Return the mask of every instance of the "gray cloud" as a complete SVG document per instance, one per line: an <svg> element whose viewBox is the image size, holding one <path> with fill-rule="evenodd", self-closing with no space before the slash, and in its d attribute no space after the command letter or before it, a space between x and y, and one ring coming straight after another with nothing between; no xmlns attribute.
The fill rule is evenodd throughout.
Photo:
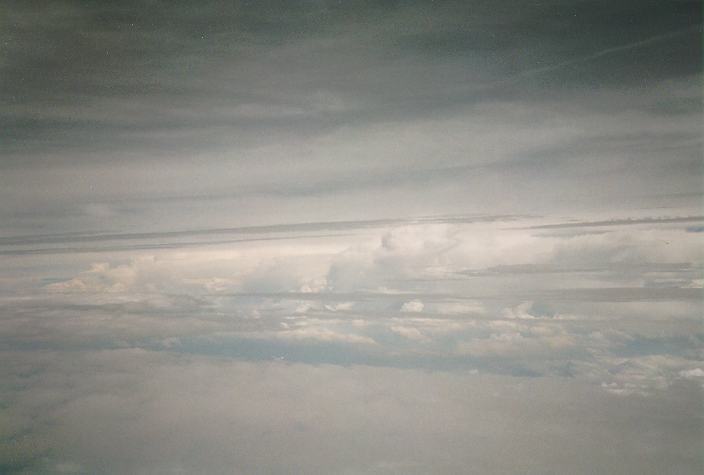
<svg viewBox="0 0 704 475"><path fill-rule="evenodd" d="M258 234L304 232L356 230L414 224L490 222L515 219L515 216L483 216L423 216L419 217L371 220L341 221L278 224L263 226L246 226L231 228L199 229L178 231L108 234L65 233L54 235L38 235L16 236L0 238L0 245L43 244L135 240L144 240L231 234Z"/></svg>
<svg viewBox="0 0 704 475"><path fill-rule="evenodd" d="M14 383L3 395L18 401L17 411L5 427L2 443L5 470L36 470L46 473L98 471L107 473L181 471L205 471L209 473L279 473L289 470L379 473L454 473L473 467L487 473L565 471L590 474L595 469L622 472L658 473L664 470L696 473L703 463L695 439L700 433L697 395L684 379L673 393L627 400L587 386L559 379L515 380L504 378L376 368L237 363L132 350L115 350L74 355L67 359L53 352L27 359L23 353L4 353L3 380ZM577 428L566 438L563 428L567 426ZM515 457L500 457L509 448Z"/></svg>
<svg viewBox="0 0 704 475"><path fill-rule="evenodd" d="M692 222L698 222L704 220L704 216L684 216L682 217L652 217L608 220L587 222L572 222L538 225L530 227L530 229L547 229L570 228L595 227L621 226L628 225L657 224L687 223Z"/></svg>
<svg viewBox="0 0 704 475"><path fill-rule="evenodd" d="M133 0L117 2L59 0L52 2L9 1L0 5L0 371L0 473L702 473L703 424L701 406L704 376L702 213L702 2L649 0L597 0L398 2L352 1L250 2Z"/></svg>

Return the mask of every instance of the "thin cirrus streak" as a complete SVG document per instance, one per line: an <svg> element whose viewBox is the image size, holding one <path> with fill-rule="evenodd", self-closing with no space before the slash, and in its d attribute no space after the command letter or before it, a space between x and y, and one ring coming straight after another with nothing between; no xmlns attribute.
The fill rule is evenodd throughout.
<svg viewBox="0 0 704 475"><path fill-rule="evenodd" d="M241 243L253 243L257 242L328 238L348 236L350 234L340 233L334 234L312 234L281 236L263 236L237 239L219 240L186 241L148 243L138 243L120 246L100 246L66 247L22 249L0 249L0 255L11 256L46 255L57 254L73 254L86 253L90 254L112 252L149 251L215 246L234 245ZM90 239L86 242L121 240L131 239L123 235L118 239ZM132 237L132 239L145 239ZM152 239L157 238L152 235Z"/></svg>
<svg viewBox="0 0 704 475"><path fill-rule="evenodd" d="M359 230L404 225L443 223L465 223L478 222L509 221L519 218L511 215L461 216L441 216L424 216L409 218L399 218L370 220L288 223L267 225L169 231L125 233L82 233L78 232L53 235L37 235L11 236L0 238L0 246L11 246L29 244L50 244L88 242L133 240L157 240L182 237L191 237L230 234L262 234L300 232Z"/></svg>
<svg viewBox="0 0 704 475"><path fill-rule="evenodd" d="M539 75L571 66L598 60L601 58L649 46L685 35L702 32L701 25L674 31L654 36L630 43L623 44L603 49L588 55L582 56L557 63L523 71L518 74L517 77Z"/></svg>
<svg viewBox="0 0 704 475"><path fill-rule="evenodd" d="M618 219L598 221L581 221L557 223L534 225L525 229L548 229L571 228L596 227L622 226L633 225L650 224L654 225L661 224L669 224L684 223L704 221L704 216L684 216L680 217L654 217L634 218Z"/></svg>
<svg viewBox="0 0 704 475"><path fill-rule="evenodd" d="M425 216L410 218L370 220L275 224L271 225L151 232L125 233L83 233L79 232L51 235L6 236L0 239L0 246L13 246L31 244L53 244L134 240L159 240L182 237L192 237L229 234L264 234L294 232L308 232L330 230L361 230L406 225L497 222L509 222L517 220L521 216L504 215L486 216ZM569 222L534 225L519 229L549 229L623 226L627 225L684 223L704 221L704 216L686 216L684 217L652 217L619 219L599 221ZM42 248L38 249L13 249L0 251L7 255L38 254L45 253L81 251L81 248ZM145 250L155 246L188 247L198 245L199 242L171 242L156 244L136 244L134 250ZM215 245L273 238L257 238L237 240L205 241L199 243L205 245ZM107 247L103 250L129 250L131 247ZM102 248L85 248L85 252L97 252ZM329 235L300 235L299 237L325 237ZM275 239L288 239L293 237L284 237ZM331 237L340 235L332 233Z"/></svg>

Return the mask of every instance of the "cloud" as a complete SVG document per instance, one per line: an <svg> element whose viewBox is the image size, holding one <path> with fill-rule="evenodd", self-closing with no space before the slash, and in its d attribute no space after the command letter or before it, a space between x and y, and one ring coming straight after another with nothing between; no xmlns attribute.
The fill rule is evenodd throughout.
<svg viewBox="0 0 704 475"><path fill-rule="evenodd" d="M680 371L679 374L680 376L685 378L690 379L698 380L704 378L704 370L700 368L692 368L694 369L684 370Z"/></svg>
<svg viewBox="0 0 704 475"><path fill-rule="evenodd" d="M372 345L376 343L373 339L367 336L349 333L350 332L338 332L325 328L310 327L306 327L293 330L287 330L278 332L273 336L286 340L310 340L326 342L336 342L354 344Z"/></svg>
<svg viewBox="0 0 704 475"><path fill-rule="evenodd" d="M554 71L559 69L590 62L598 60L606 56L622 53L627 51L652 45L661 42L667 41L678 36L692 33L696 31L700 31L701 27L692 27L646 38L630 43L609 47L585 56L564 61L554 64L520 72L518 76L532 76Z"/></svg>
<svg viewBox="0 0 704 475"><path fill-rule="evenodd" d="M618 219L598 221L584 222L561 223L547 224L531 226L530 229L546 229L569 228L600 227L651 224L661 224L684 223L703 221L704 216L685 216L683 217L651 217L624 219Z"/></svg>
<svg viewBox="0 0 704 475"><path fill-rule="evenodd" d="M21 473L701 473L703 342L701 221L701 5L663 0L379 2L186 2L127 0L123 2L7 2L0 4L0 203L0 472Z"/></svg>
<svg viewBox="0 0 704 475"><path fill-rule="evenodd" d="M481 302L446 302L444 303L439 303L434 305L433 310L440 314L445 315L481 314L486 314L486 309Z"/></svg>
<svg viewBox="0 0 704 475"><path fill-rule="evenodd" d="M404 303L401 307L401 312L417 313L422 312L424 308L423 302L417 300L413 300Z"/></svg>
<svg viewBox="0 0 704 475"><path fill-rule="evenodd" d="M102 345L134 345L152 349L162 324L161 338L178 338L181 346L197 352L207 351L197 339L218 342L220 352L235 341L256 337L264 343L317 341L363 347L375 341L380 344L374 355L363 349L352 358L359 362L394 365L457 364L472 368L473 360L454 361L455 353L484 358L498 358L489 371L501 373L525 366L523 357L530 357L531 372L555 374L552 352L604 368L607 360L590 352L597 346L608 356L619 352L620 340L598 340L584 335L602 331L604 322L619 326L627 335L658 334L647 325L667 325L672 335L700 334L694 325L701 300L695 285L699 256L697 241L682 229L623 231L601 235L583 235L549 238L532 236L531 231L496 222L431 224L423 223L371 230L361 235L345 236L324 245L303 239L286 245L252 244L246 248L169 251L124 261L96 263L74 277L51 281L38 291L44 295L46 305L66 310L65 316L49 322L42 306L32 318L44 344L75 344L76 339L66 337L80 325L86 325L78 334L100 335ZM90 321L88 311L109 315L127 312L101 329ZM6 342L33 338L7 319ZM385 340L392 333L423 344L423 357L398 340ZM260 351L246 346L247 357L266 358L282 349L273 347ZM493 327L506 321L528 324L532 327ZM317 354L322 361L337 361L337 355ZM683 351L692 351L695 341L680 344ZM26 296L35 300L37 290L25 288ZM363 321L365 326L351 327L351 320ZM68 308L85 308L71 317ZM193 309L193 314L182 318L185 309ZM479 270L465 270L474 264Z"/></svg>
<svg viewBox="0 0 704 475"><path fill-rule="evenodd" d="M108 473L178 471L218 473L259 473L291 471L366 472L385 471L456 473L471 464L490 474L527 469L538 472L554 469L585 473L622 466L623 472L677 469L693 473L703 464L697 442L677 429L699 408L699 392L684 384L675 394L646 397L625 405L608 393L569 379L501 377L354 366L304 365L276 362L250 363L127 349L76 354L48 353L28 356L18 353L3 353L2 377L4 398L15 401L14 419L5 425L0 445L6 470L53 472L71 468ZM579 448L554 427L569 427L579 435ZM515 457L499 456L510 446ZM603 444L604 437L615 442L607 449ZM654 405L663 409L655 418ZM587 450L589 458L578 456Z"/></svg>
<svg viewBox="0 0 704 475"><path fill-rule="evenodd" d="M419 329L415 327L405 326L391 326L389 329L393 332L398 334L410 340L419 341L428 341L428 339Z"/></svg>
<svg viewBox="0 0 704 475"><path fill-rule="evenodd" d="M470 462L498 472L522 470L529 459L537 472L555 468L556 453L531 443L515 432L544 435L559 455L571 450L549 427L568 427L572 435L600 413L589 433L603 434L605 421L638 420L643 427L613 422L613 439L639 442L619 448L619 460L629 468L641 467L643 453L671 451L668 468L679 462L690 473L701 465L696 436L683 429L696 416L701 388L701 300L699 290L689 286L700 265L694 236L683 229L629 229L603 235L538 236L509 222L404 223L329 240L299 239L283 243L259 242L231 248L173 249L92 264L64 278L18 280L18 293L1 298L0 349L12 382L0 386L11 406L0 414L6 428L0 435L0 454L6 471L148 471L277 472L285 469L318 470L363 472L386 471L457 473ZM491 451L506 444L526 449L521 467ZM607 470L618 462L587 434L583 439ZM594 470L594 457L575 468L575 452L563 465L576 473ZM651 416L665 408L672 409L670 426ZM657 442L641 436L643 428L663 434ZM535 407L556 418L548 426ZM644 467L663 467L666 461L657 457ZM554 413L554 407L571 407L578 412ZM497 422L480 414L503 414ZM623 399L633 413L623 414Z"/></svg>
<svg viewBox="0 0 704 475"><path fill-rule="evenodd" d="M551 358L555 358L576 347L577 343L576 339L562 328L546 326L516 327L511 326L501 321L501 325L497 325L499 332L491 332L487 338L478 338L459 343L457 347L457 353L480 357L512 357L531 358L537 355L547 355Z"/></svg>

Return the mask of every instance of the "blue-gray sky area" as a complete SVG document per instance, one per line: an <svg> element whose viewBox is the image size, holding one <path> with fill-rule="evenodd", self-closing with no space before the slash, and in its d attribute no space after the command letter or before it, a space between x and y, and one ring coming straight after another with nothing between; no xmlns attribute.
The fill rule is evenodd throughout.
<svg viewBox="0 0 704 475"><path fill-rule="evenodd" d="M702 2L659 0L198 2L145 1L2 1L0 9L0 472L15 474L103 473L556 474L698 474L704 472L704 246L702 135Z"/></svg>

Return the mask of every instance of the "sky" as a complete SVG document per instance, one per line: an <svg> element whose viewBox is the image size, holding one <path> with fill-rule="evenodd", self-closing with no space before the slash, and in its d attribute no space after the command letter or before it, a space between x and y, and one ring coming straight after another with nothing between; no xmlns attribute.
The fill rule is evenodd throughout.
<svg viewBox="0 0 704 475"><path fill-rule="evenodd" d="M684 0L398 1L6 1L0 2L0 379L0 472L14 474L166 474L193 473L458 474L702 473L704 469L704 288L702 121L702 3Z"/></svg>

